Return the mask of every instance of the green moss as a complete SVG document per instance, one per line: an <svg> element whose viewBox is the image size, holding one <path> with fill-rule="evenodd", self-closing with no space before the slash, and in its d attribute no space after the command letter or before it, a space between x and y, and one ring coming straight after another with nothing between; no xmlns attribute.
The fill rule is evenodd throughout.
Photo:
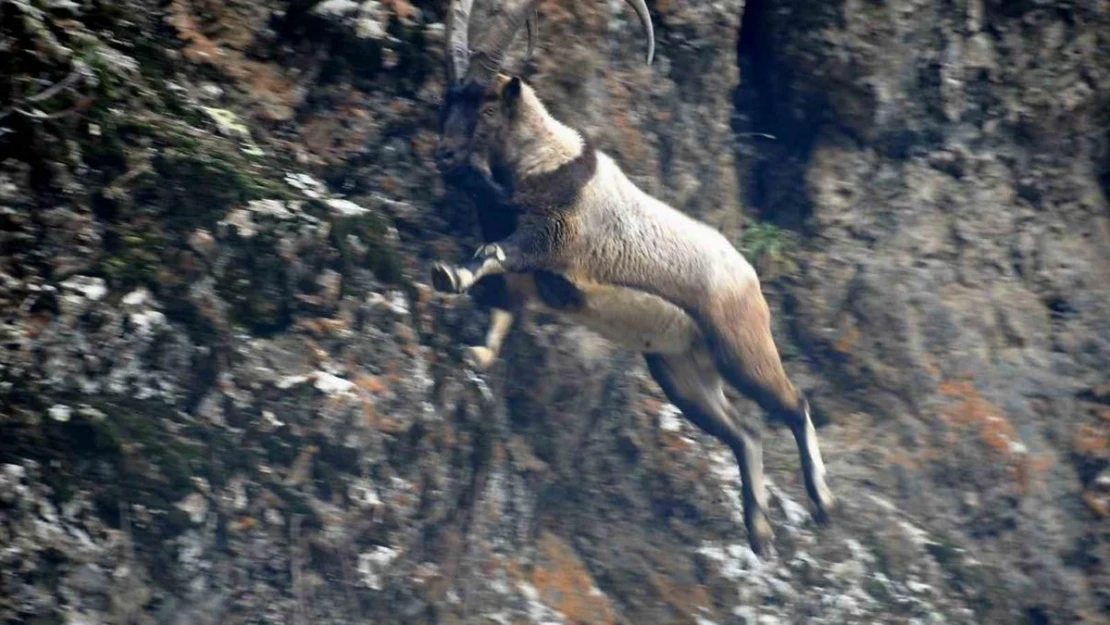
<svg viewBox="0 0 1110 625"><path fill-rule="evenodd" d="M99 133L81 133L78 139L86 160L103 172L101 180L105 188L118 197L107 198L112 201L127 203L146 210L153 208L168 218L170 228L188 228L204 225L209 226L231 206L262 198L292 199L294 195L282 179L282 164L275 155L263 155L251 150L243 151L240 140L224 137L208 130L214 122L199 110L184 105L176 95L167 89L133 89L127 93L111 91L120 80L105 70L106 76L100 80L100 88L107 89L87 113L87 120L98 128ZM135 98L137 103L116 101L124 95ZM130 167L134 175L125 178Z"/></svg>
<svg viewBox="0 0 1110 625"><path fill-rule="evenodd" d="M740 242L740 247L760 273L768 280L779 276L796 272L798 268L791 255L796 251L797 243L792 233L769 222L747 220Z"/></svg>
<svg viewBox="0 0 1110 625"><path fill-rule="evenodd" d="M291 189L283 183L279 170L242 152L235 141L209 134L179 120L149 112L124 113L102 110L94 121L100 128L100 137L83 136L83 150L88 160L102 165L104 190L97 199L117 235L101 263L100 273L114 282L156 284L170 241L180 241L198 226L210 229L232 208L257 199L294 199Z"/></svg>
<svg viewBox="0 0 1110 625"><path fill-rule="evenodd" d="M85 476L78 468L90 461L112 471L111 482L101 496L103 509L114 517L113 501L139 501L151 507L167 509L192 490L193 475L206 475L205 463L199 449L168 432L163 424L168 417L165 407L151 402L98 403L95 407L106 416L95 418L76 415L64 423L48 418L43 421L47 445L60 453L64 465L55 477L56 486L66 493L74 491L80 479L96 479L95 476ZM67 473L73 477L69 480L60 480Z"/></svg>
<svg viewBox="0 0 1110 625"><path fill-rule="evenodd" d="M162 206L171 227L177 229L190 229L202 225L210 227L231 208L255 199L288 197L288 189L268 176L265 170L209 142L190 145L183 141L164 148L152 163L159 183L143 189L137 198L144 202Z"/></svg>
<svg viewBox="0 0 1110 625"><path fill-rule="evenodd" d="M107 59L101 52L99 41L90 46L82 56L84 61L93 72L97 79L96 86L96 93L98 99L110 101L118 100L129 87L125 79L114 71Z"/></svg>
<svg viewBox="0 0 1110 625"><path fill-rule="evenodd" d="M131 234L123 236L111 254L105 257L101 263L101 273L113 283L127 285L144 283L151 284L157 282L160 267L164 265L162 255L167 246L164 235L158 230L141 234Z"/></svg>

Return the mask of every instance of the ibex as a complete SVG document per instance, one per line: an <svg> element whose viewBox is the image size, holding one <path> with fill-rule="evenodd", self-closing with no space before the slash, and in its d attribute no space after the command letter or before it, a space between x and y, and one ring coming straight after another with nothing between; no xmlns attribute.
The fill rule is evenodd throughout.
<svg viewBox="0 0 1110 625"><path fill-rule="evenodd" d="M649 371L670 401L693 423L731 448L741 470L744 514L750 547L761 555L774 536L767 514L760 428L743 422L724 393L724 380L791 428L798 447L806 486L817 522L825 522L836 501L825 481L825 471L807 400L787 377L771 333L770 312L754 269L721 233L644 192L629 180L612 158L592 146L585 136L550 115L531 87L517 77L501 73L505 52L526 16L532 13L540 0L510 0L490 22L472 51L467 42L469 3L463 0L452 3L450 74L456 80L445 103L435 161L444 172L464 165L472 154L483 154L518 215L515 229L496 242L484 244L470 260L459 265L433 264L432 283L438 291L461 294L486 276L523 274L532 276L541 300L621 346L643 352Z"/></svg>

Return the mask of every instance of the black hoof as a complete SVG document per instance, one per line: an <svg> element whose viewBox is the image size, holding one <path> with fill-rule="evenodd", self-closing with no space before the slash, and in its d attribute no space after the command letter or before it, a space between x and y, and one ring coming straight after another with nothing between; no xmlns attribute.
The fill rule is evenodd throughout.
<svg viewBox="0 0 1110 625"><path fill-rule="evenodd" d="M749 538L749 546L753 553L758 557L762 559L765 555L765 549L761 541L757 539Z"/></svg>
<svg viewBox="0 0 1110 625"><path fill-rule="evenodd" d="M749 546L755 555L761 559L771 556L775 537L769 521L765 515L760 515L758 520L746 524L748 532L748 538Z"/></svg>
<svg viewBox="0 0 1110 625"><path fill-rule="evenodd" d="M816 525L823 527L831 526L832 522L832 518L828 511L823 508L818 508L813 511L812 517Z"/></svg>
<svg viewBox="0 0 1110 625"><path fill-rule="evenodd" d="M822 505L815 506L812 515L813 519L818 526L826 527L833 524L833 517L838 510L839 500L834 499Z"/></svg>
<svg viewBox="0 0 1110 625"><path fill-rule="evenodd" d="M433 286L437 291L446 293L457 294L460 292L459 278L455 269L442 263L436 263L432 266L431 277Z"/></svg>
<svg viewBox="0 0 1110 625"><path fill-rule="evenodd" d="M773 539L759 539L755 540L749 539L749 546L753 553L760 561L767 562L779 559L778 550Z"/></svg>

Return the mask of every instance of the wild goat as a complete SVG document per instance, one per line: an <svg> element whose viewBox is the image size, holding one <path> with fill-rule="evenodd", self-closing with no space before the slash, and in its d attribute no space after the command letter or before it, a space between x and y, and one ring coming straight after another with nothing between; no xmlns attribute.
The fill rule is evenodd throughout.
<svg viewBox="0 0 1110 625"><path fill-rule="evenodd" d="M724 394L724 380L791 428L799 450L805 483L817 520L824 523L836 502L825 481L825 471L807 400L785 374L770 328L770 313L755 270L722 234L640 190L608 155L594 148L585 136L551 116L530 86L517 77L500 73L506 48L540 0L507 2L471 52L459 32L469 26L463 1L454 3L451 35L453 76L463 76L446 101L436 162L444 172L464 165L472 154L483 154L518 214L516 228L498 241L483 245L470 260L459 265L433 264L432 281L438 291L460 294L488 275L531 274L541 300L621 346L643 352L650 372L671 402L692 422L730 447L740 466L745 521L752 550L761 555L774 534L767 516L760 428L743 422Z"/></svg>

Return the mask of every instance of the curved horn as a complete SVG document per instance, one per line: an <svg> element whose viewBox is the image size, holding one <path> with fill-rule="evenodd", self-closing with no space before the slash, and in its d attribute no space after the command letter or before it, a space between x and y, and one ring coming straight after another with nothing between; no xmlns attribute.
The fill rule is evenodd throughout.
<svg viewBox="0 0 1110 625"><path fill-rule="evenodd" d="M473 0L452 0L448 9L445 40L447 48L446 58L449 83L454 84L462 80L468 70L470 53L468 40L470 16Z"/></svg>
<svg viewBox="0 0 1110 625"><path fill-rule="evenodd" d="M502 66L506 52L522 24L538 20L537 6L543 0L520 0L515 3L508 2L492 17L479 42L473 48L470 65L467 69L466 81L487 84ZM647 62L650 66L653 59L655 43L652 23L645 0L625 0L635 11L648 39ZM534 48L535 24L529 30L529 58Z"/></svg>
<svg viewBox="0 0 1110 625"><path fill-rule="evenodd" d="M526 22L525 25L527 33L527 48L525 60L529 61L533 58L535 47L535 43L538 38L538 29L539 13L537 8Z"/></svg>
<svg viewBox="0 0 1110 625"><path fill-rule="evenodd" d="M648 48L646 60L647 64L651 65L654 54L655 42L652 23L648 9L645 0L626 0L636 13L645 32L648 42Z"/></svg>
<svg viewBox="0 0 1110 625"><path fill-rule="evenodd" d="M480 41L473 47L470 66L467 73L467 83L472 81L486 85L501 68L508 48L521 26L526 21L526 17L535 14L537 5L543 0L521 0L515 3L507 2L496 14L491 16Z"/></svg>

